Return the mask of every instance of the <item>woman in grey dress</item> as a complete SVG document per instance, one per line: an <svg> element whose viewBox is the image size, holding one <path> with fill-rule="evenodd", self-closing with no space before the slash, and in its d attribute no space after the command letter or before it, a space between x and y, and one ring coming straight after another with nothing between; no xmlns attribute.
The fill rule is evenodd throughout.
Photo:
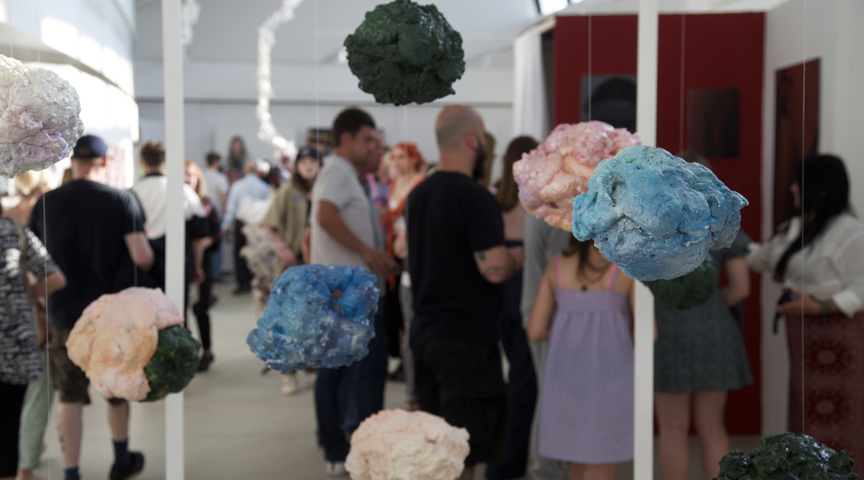
<svg viewBox="0 0 864 480"><path fill-rule="evenodd" d="M729 444L724 425L724 409L728 391L736 390L753 382L742 338L740 326L730 310L749 296L750 280L746 259L749 238L741 231L730 248L711 251L711 260L718 273L721 268L725 270L728 285L723 289L717 288L705 302L687 310L676 310L654 303L659 337L655 345L654 398L659 430L659 453L661 470L664 480L684 480L689 478L688 434L692 421L699 437L704 478L715 478L719 471L719 460L729 452ZM710 168L703 157L684 155L687 161L697 161Z"/></svg>

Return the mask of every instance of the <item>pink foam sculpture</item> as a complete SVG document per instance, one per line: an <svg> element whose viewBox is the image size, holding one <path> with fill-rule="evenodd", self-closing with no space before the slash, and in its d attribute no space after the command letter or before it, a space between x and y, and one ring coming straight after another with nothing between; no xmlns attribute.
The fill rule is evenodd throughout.
<svg viewBox="0 0 864 480"><path fill-rule="evenodd" d="M513 164L513 172L515 180L519 186L519 196L522 204L529 213L555 227L570 231L572 219L572 199L587 190L587 183L599 162L615 156L619 151L628 146L641 144L637 134L633 134L622 128L617 129L599 120L575 124L560 124L554 129L543 143Z"/></svg>
<svg viewBox="0 0 864 480"><path fill-rule="evenodd" d="M469 434L466 429L450 426L442 418L423 412L410 412L402 410L384 410L364 420L351 436L351 449L346 459L345 466L353 480L452 480L460 475L464 467L464 462L470 450L468 443Z"/></svg>
<svg viewBox="0 0 864 480"><path fill-rule="evenodd" d="M133 287L114 294L103 295L89 305L71 331L66 344L69 358L85 372L95 390L106 398L124 398L131 401L140 401L147 397L150 389L144 370L157 348L158 342L158 330L183 323L183 318L179 311L161 290Z"/></svg>

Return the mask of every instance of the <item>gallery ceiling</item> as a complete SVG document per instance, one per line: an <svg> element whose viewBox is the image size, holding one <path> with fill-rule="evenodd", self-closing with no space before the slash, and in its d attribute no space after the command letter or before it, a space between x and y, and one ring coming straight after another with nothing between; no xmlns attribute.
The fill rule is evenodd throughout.
<svg viewBox="0 0 864 480"><path fill-rule="evenodd" d="M534 0L431 0L463 38L466 60L470 64L483 67L505 67L512 64L512 41L524 29L543 20ZM363 21L365 13L383 2L370 0L305 0L295 9L295 18L278 29L272 56L274 64L313 65L317 63L336 62L344 39ZM254 62L257 55L257 28L282 5L282 0L197 0L201 13L193 29L193 39L186 52L188 62L222 63ZM135 59L149 61L161 59L161 0L136 0L137 26ZM691 11L724 10L749 10L770 8L786 0L660 0L663 10ZM568 13L636 11L637 0L584 0L563 11Z"/></svg>

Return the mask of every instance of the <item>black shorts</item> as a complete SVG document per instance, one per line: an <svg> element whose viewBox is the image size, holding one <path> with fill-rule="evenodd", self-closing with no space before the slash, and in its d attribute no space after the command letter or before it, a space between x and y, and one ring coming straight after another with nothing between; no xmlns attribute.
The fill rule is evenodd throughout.
<svg viewBox="0 0 864 480"><path fill-rule="evenodd" d="M416 393L420 409L426 412L441 416L451 425L468 429L470 453L465 463L469 466L482 462L494 462L500 460L503 452L506 422L506 388L503 377L502 360L497 343L458 342L454 341L424 340L414 347Z"/></svg>

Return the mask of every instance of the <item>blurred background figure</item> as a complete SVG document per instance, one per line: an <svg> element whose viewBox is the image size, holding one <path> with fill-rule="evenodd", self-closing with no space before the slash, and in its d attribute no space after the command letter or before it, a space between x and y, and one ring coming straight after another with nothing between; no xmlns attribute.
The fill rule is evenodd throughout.
<svg viewBox="0 0 864 480"><path fill-rule="evenodd" d="M321 158L318 151L310 147L304 147L299 150L294 166L295 171L290 180L281 185L262 221L262 225L267 235L276 247L283 270L296 265L306 264L309 260L303 255L302 247L305 231L309 223L308 218L311 206L311 192L321 164ZM292 395L300 390L296 377L296 372L291 372L283 375L282 394ZM307 387L314 385L314 370L307 370Z"/></svg>
<svg viewBox="0 0 864 480"><path fill-rule="evenodd" d="M42 454L44 433L48 422L54 395L54 388L47 375L48 368L46 346L50 330L48 326L44 293L35 296L27 295L31 305L30 311L37 331L37 345L42 367L42 375L27 385L20 416L20 425L18 449L18 472L17 480L39 480L34 475L34 469L39 466ZM41 194L50 190L51 180L49 169L37 172L27 171L14 178L15 192L19 198L19 203L4 211L0 210L3 216L11 218L22 225L27 225L31 213L36 202ZM28 285L35 285L38 281L33 273L25 269ZM40 282L39 289L44 291L44 286Z"/></svg>
<svg viewBox="0 0 864 480"><path fill-rule="evenodd" d="M694 424L699 440L704 478L715 478L719 472L719 462L729 451L729 442L724 423L724 413L728 390L737 390L753 382L743 341L740 319L733 312L740 313L740 305L750 294L750 278L746 260L750 238L740 229L731 247L710 251L710 262L715 269L714 291L706 301L688 310L667 308L655 302L655 309L658 337L655 347L655 365L654 374L655 406L659 429L659 458L664 480L687 480L690 471L688 450L690 425ZM710 168L708 161L699 154L685 152L680 156L689 162L699 163ZM721 269L726 277L726 284L722 289L719 285Z"/></svg>
<svg viewBox="0 0 864 480"><path fill-rule="evenodd" d="M245 260L240 254L241 249L246 245L246 240L242 230L245 223L237 218L237 213L245 202L257 200L266 200L270 198L271 192L269 185L261 178L270 171L268 162L253 159L246 161L243 178L233 183L229 191L225 214L221 221L221 230L224 237L228 237L233 230L233 242L235 275L238 287L233 291L234 295L251 293L252 274Z"/></svg>
<svg viewBox="0 0 864 480"><path fill-rule="evenodd" d="M503 284L503 303L500 311L498 327L502 346L509 364L507 390L507 425L503 461L487 465L486 476L487 480L502 480L522 477L526 471L532 424L537 398L537 378L520 310L520 303L522 288L522 268ZM505 243L507 247L523 247L525 211L519 202L518 187L513 176L513 163L521 159L522 155L537 147L538 142L529 136L521 136L512 140L508 146L503 159L502 179L498 183L495 195L502 214L505 232Z"/></svg>
<svg viewBox="0 0 864 480"><path fill-rule="evenodd" d="M201 224L205 234L210 238L209 245L202 243L197 247L203 251L197 253L202 259L202 266L204 273L202 281L198 285L198 298L192 309L196 319L202 344L202 353L198 371L207 371L214 358L212 351L212 340L209 310L216 303L217 299L212 292L214 275L212 271L213 264L212 257L218 254L221 239L219 218L208 192L206 180L199 166L195 163L187 159L185 163L184 182L192 188L201 201L205 221Z"/></svg>
<svg viewBox="0 0 864 480"><path fill-rule="evenodd" d="M215 152L209 152L206 156L206 167L203 172L204 179L207 186L208 198L211 206L220 222L224 214L228 196L229 186L228 177L221 171L221 156ZM222 247L212 252L210 269L213 281L217 281L221 278L222 260Z"/></svg>
<svg viewBox="0 0 864 480"><path fill-rule="evenodd" d="M41 195L51 189L52 182L50 169L40 171L27 171L15 177L14 181L15 191L19 199L17 204L7 209L3 212L3 216L15 219L19 224L26 225L29 220L30 215L36 202Z"/></svg>
<svg viewBox="0 0 864 480"><path fill-rule="evenodd" d="M492 187L491 182L492 169L496 155L495 153L496 139L490 132L486 131L484 133L486 149L486 155L483 162L482 169L482 176L476 181L482 186L488 188Z"/></svg>
<svg viewBox="0 0 864 480"><path fill-rule="evenodd" d="M228 153L226 157L226 168L227 178L231 184L241 178L244 174L244 169L247 161L251 158L246 149L245 143L242 137L238 135L231 138L229 145Z"/></svg>
<svg viewBox="0 0 864 480"><path fill-rule="evenodd" d="M387 251L394 259L405 272L404 262L407 255L406 246L406 228L404 211L408 195L423 180L426 164L425 159L415 144L411 142L402 142L390 149L390 169L393 174L389 187L389 198L385 206L384 228ZM388 345L388 354L392 357L401 358L402 362L391 375L390 379L406 381L406 398L405 407L410 410L416 409L416 401L413 390L413 369L404 333L409 332L404 313L404 300L400 296L400 275L391 275L386 278L387 294L384 307L384 322Z"/></svg>
<svg viewBox="0 0 864 480"><path fill-rule="evenodd" d="M773 278L786 289L778 304L775 323L782 318L785 322L790 364L788 431L808 434L836 450L846 449L856 461L854 471L859 475L864 474L864 444L861 440L864 422L864 387L857 372L864 371L864 352L860 340L864 335L864 224L852 214L849 199L849 179L842 159L831 155L818 155L805 158L795 171L796 178L790 187L794 206L801 214L788 219L764 246L753 245L747 262L755 271L772 272ZM803 399L818 399L818 406L811 400L805 408Z"/></svg>

